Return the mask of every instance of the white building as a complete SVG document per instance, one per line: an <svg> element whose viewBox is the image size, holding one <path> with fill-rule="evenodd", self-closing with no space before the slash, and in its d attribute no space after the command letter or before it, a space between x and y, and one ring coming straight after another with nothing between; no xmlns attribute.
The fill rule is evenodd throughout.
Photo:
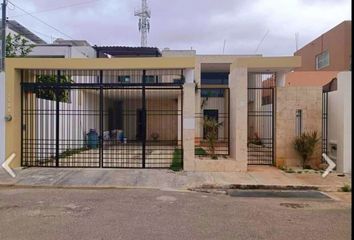
<svg viewBox="0 0 354 240"><path fill-rule="evenodd" d="M96 58L96 52L94 48L85 40L66 40L58 38L51 44L46 43L46 42L21 24L14 20L8 20L6 34L11 34L13 35L18 34L29 41L29 44L35 45L31 52L29 54L30 57L39 57L62 58Z"/></svg>

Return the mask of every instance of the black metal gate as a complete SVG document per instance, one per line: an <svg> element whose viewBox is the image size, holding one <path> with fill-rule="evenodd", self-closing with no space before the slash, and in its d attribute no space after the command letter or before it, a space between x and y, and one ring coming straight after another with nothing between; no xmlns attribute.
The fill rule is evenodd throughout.
<svg viewBox="0 0 354 240"><path fill-rule="evenodd" d="M53 167L155 168L169 168L172 162L176 160L182 162L182 142L183 70L106 70L102 71L92 70L22 70L22 112L21 116L22 134L21 138L22 144L22 166ZM175 159L177 155L181 159Z"/></svg>
<svg viewBox="0 0 354 240"><path fill-rule="evenodd" d="M324 91L323 90L322 97L322 153L328 154L328 92ZM325 161L322 157L322 162L326 162Z"/></svg>
<svg viewBox="0 0 354 240"><path fill-rule="evenodd" d="M248 141L247 145L248 149L248 165L274 165L274 126L275 122L274 118L275 108L275 73L249 73L248 78Z"/></svg>

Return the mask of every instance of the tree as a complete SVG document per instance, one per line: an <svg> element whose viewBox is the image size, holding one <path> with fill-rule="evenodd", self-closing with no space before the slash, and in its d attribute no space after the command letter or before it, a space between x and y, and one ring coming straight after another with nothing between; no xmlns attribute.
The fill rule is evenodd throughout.
<svg viewBox="0 0 354 240"><path fill-rule="evenodd" d="M6 37L6 57L23 57L28 55L32 50L34 46L33 44L29 44L29 41L18 34L13 35L9 33Z"/></svg>

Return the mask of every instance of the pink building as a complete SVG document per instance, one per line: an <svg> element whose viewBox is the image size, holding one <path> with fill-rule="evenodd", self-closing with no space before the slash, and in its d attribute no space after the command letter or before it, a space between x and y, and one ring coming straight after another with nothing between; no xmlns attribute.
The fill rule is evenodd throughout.
<svg viewBox="0 0 354 240"><path fill-rule="evenodd" d="M351 46L352 42L351 33L351 21L344 21L327 32L323 34L294 53L294 56L302 56L302 66L294 70L297 71L346 71L351 69Z"/></svg>

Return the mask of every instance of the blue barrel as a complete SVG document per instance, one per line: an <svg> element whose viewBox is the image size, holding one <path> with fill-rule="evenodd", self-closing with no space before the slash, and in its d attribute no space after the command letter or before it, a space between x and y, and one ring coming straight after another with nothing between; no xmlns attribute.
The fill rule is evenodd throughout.
<svg viewBox="0 0 354 240"><path fill-rule="evenodd" d="M119 130L118 133L118 140L122 143L123 143L124 135L124 134L122 130Z"/></svg>
<svg viewBox="0 0 354 240"><path fill-rule="evenodd" d="M97 148L99 143L98 135L95 129L90 129L89 133L87 133L87 144L88 148Z"/></svg>

